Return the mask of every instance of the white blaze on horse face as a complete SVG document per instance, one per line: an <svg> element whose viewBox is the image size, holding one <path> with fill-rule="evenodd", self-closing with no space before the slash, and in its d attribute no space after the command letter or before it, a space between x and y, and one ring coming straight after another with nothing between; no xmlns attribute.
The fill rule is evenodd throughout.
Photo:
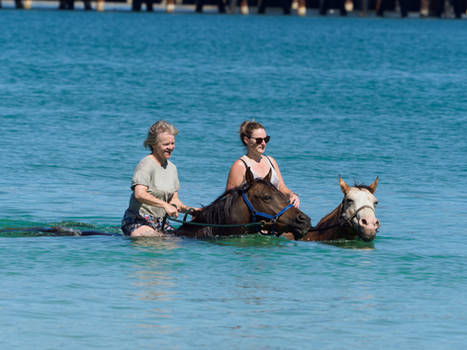
<svg viewBox="0 0 467 350"><path fill-rule="evenodd" d="M380 224L375 214L375 207L377 202L377 198L372 193L366 189L362 189L355 187L351 187L346 193L344 201L344 214L347 219L352 218L352 225L366 238L374 237L378 228L379 228Z"/></svg>

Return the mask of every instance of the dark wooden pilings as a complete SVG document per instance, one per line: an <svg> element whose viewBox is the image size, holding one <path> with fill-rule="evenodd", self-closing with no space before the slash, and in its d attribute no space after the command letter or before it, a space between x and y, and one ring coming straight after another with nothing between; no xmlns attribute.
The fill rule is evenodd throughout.
<svg viewBox="0 0 467 350"><path fill-rule="evenodd" d="M419 13L421 18L429 16L434 17L450 16L450 11L446 14L447 7L445 3L452 5L455 16L460 19L465 12L467 5L467 0L248 0L238 0L240 7L240 13L245 14L249 14L248 1L252 7L257 5L258 13L261 14L266 12L266 7L278 7L283 9L283 13L286 14L292 13L290 9L297 10L297 15L306 15L307 9L316 9L320 15L327 15L332 10L338 10L340 15L345 16L349 13L356 11L361 16L367 15L369 11L382 17L389 12L400 11L401 17L408 17L409 13ZM204 3L208 2L212 5L214 0L202 0ZM290 3L293 7L288 7Z"/></svg>
<svg viewBox="0 0 467 350"><path fill-rule="evenodd" d="M411 12L419 12L421 17L437 17L441 18L447 9L446 3L452 6L454 14L456 18L461 18L463 13L465 13L467 5L465 0L378 0L376 7L376 15L383 17L386 10L394 10L396 6L395 1L398 1L401 17L407 17L410 10Z"/></svg>
<svg viewBox="0 0 467 350"><path fill-rule="evenodd" d="M217 0L218 12L221 13L226 13L226 5L225 0ZM205 1L203 0L196 0L195 5L195 10L197 13L201 13L203 12L203 8Z"/></svg>
<svg viewBox="0 0 467 350"><path fill-rule="evenodd" d="M152 12L153 10L153 8L154 0L133 0L132 3L132 11L137 11L135 12L141 11L143 3L145 5L146 9L148 12Z"/></svg>
<svg viewBox="0 0 467 350"><path fill-rule="evenodd" d="M15 5L16 9L29 9L31 6L31 1L29 0L25 0L23 3L23 0L15 0ZM1 0L0 1L0 8L2 7L2 3Z"/></svg>
<svg viewBox="0 0 467 350"><path fill-rule="evenodd" d="M447 14L448 6L452 8L455 18L461 18L466 11L467 5L467 0L353 0L355 8L361 16L365 16L369 10L375 12L377 16L383 17L386 12L400 10L400 17L408 17L409 13L419 12L420 17L437 17L450 16L451 10ZM346 0L316 0L318 4L314 3L316 8L318 8L321 15L326 15L329 9L338 9L340 13L343 17L349 12L349 8L345 2Z"/></svg>
<svg viewBox="0 0 467 350"><path fill-rule="evenodd" d="M268 7L281 8L284 14L289 14L295 11L297 15L304 16L307 12L307 8L315 10L321 15L326 15L332 10L338 10L343 17L350 12L357 13L361 16L366 16L369 12L382 17L389 11L400 10L400 17L406 17L410 14L419 13L420 17L452 17L461 18L466 14L467 0L176 0L186 5L195 5L195 11L201 13L205 5L217 5L219 13L234 13L239 12L245 15L250 13L249 5L257 9L258 14L265 14ZM91 1L96 1L96 11L104 11L104 0L58 0L60 10L74 10L76 1L82 1L85 10L92 10ZM160 4L161 0L130 0L132 11L140 11L144 8L148 11L153 11L155 3ZM16 9L31 9L31 0L14 0ZM175 11L175 0L166 0L165 11L170 13ZM2 0L0 0L0 9L2 6ZM123 0L115 0L119 3Z"/></svg>
<svg viewBox="0 0 467 350"><path fill-rule="evenodd" d="M408 4L409 0L397 0L399 1L399 5L401 17L407 17L408 15ZM384 15L385 10L387 9L387 5L388 1L386 0L382 0L379 2L379 6L377 9L377 16L383 17Z"/></svg>
<svg viewBox="0 0 467 350"><path fill-rule="evenodd" d="M292 9L297 10L297 14L300 16L306 15L306 0L280 0L280 4L277 3L277 1L272 2L271 0L258 0L257 5L257 14L265 14L267 7L271 7L276 6L282 8L283 13L287 15L290 14ZM240 13L245 15L249 13L248 2L247 0L240 0Z"/></svg>
<svg viewBox="0 0 467 350"><path fill-rule="evenodd" d="M345 0L339 0L335 1L331 0L322 0L319 12L320 15L326 15L329 9L332 8L338 8L341 16L345 16L347 15L347 11L345 5Z"/></svg>
<svg viewBox="0 0 467 350"><path fill-rule="evenodd" d="M131 7L132 11L138 12L142 10L144 4L145 5L146 11L150 12L154 11L153 7L156 2L155 0L132 0L131 3ZM169 13L173 13L175 9L175 1L173 0L167 0L166 7L166 12Z"/></svg>
<svg viewBox="0 0 467 350"><path fill-rule="evenodd" d="M266 12L266 8L268 5L269 4L269 0L259 0L258 3L258 14L265 14ZM284 14L290 14L291 10L292 0L282 0L282 9Z"/></svg>
<svg viewBox="0 0 467 350"><path fill-rule="evenodd" d="M429 5L429 16L438 17L442 17L443 13L444 13L446 8L447 2L446 0L431 0L431 1ZM466 4L465 0L453 0L449 1L449 3L453 8L454 14L456 18L461 18L462 14L465 13L466 9Z"/></svg>
<svg viewBox="0 0 467 350"><path fill-rule="evenodd" d="M73 10L75 6L74 7L75 0L59 0L58 2L59 4L58 9L63 10ZM26 10L30 9L32 5L32 1L30 0L14 0L16 9L26 9ZM97 0L96 3L96 10L99 11L103 11L103 8L104 0ZM83 0L84 8L86 10L92 10L91 1L92 0ZM0 8L2 8L2 1L0 0Z"/></svg>
<svg viewBox="0 0 467 350"><path fill-rule="evenodd" d="M75 0L59 0L59 7L57 7L61 10L74 10L75 6ZM84 9L90 11L88 10L92 10L91 1L89 0L83 0Z"/></svg>

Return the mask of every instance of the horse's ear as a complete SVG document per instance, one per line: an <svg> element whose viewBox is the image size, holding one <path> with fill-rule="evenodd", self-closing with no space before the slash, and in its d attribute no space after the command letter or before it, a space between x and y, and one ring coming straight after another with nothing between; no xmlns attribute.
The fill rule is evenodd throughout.
<svg viewBox="0 0 467 350"><path fill-rule="evenodd" d="M374 194L375 191L378 184L379 177L377 176L375 180L372 184L368 186L369 191Z"/></svg>
<svg viewBox="0 0 467 350"><path fill-rule="evenodd" d="M254 182L254 177L252 172L250 168L251 167L247 167L245 175L246 183L247 181L248 185L252 185Z"/></svg>
<svg viewBox="0 0 467 350"><path fill-rule="evenodd" d="M270 182L271 182L272 172L271 168L268 173L264 178L265 181Z"/></svg>
<svg viewBox="0 0 467 350"><path fill-rule="evenodd" d="M349 187L341 177L339 174L339 184L343 193L346 194L349 190L350 188Z"/></svg>

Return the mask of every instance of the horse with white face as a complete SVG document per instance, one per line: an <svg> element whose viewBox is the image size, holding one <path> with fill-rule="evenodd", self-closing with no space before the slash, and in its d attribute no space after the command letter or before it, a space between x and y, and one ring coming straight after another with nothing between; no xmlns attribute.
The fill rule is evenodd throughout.
<svg viewBox="0 0 467 350"><path fill-rule="evenodd" d="M320 220L317 226L312 229L301 239L307 241L328 241L344 239L348 240L352 240L358 237L367 242L372 241L375 237L380 225L375 213L375 208L378 202L374 195L378 182L378 178L369 186L362 185L348 186L343 179L339 176L339 184L341 189L344 194L344 198L340 205Z"/></svg>

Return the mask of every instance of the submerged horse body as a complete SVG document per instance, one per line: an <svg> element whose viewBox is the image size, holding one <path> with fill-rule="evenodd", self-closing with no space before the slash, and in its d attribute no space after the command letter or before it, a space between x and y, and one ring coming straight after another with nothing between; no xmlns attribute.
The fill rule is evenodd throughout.
<svg viewBox="0 0 467 350"><path fill-rule="evenodd" d="M271 172L263 179L254 179L251 169L247 167L245 184L227 191L210 204L197 213L191 222L185 223L173 232L177 235L200 238L257 233L261 228L260 221L264 222L263 228L266 227L271 231L275 233L292 232L295 239L301 238L308 230L311 224L310 218L300 210L290 205L288 198L274 187L270 182ZM230 225L231 227L219 227L215 225Z"/></svg>
<svg viewBox="0 0 467 350"><path fill-rule="evenodd" d="M320 220L316 227L313 228L301 239L305 241L330 241L342 239L351 240L358 238L368 242L374 239L378 230L380 223L375 214L375 208L377 204L377 200L374 195L378 182L378 178L369 186L362 185L348 186L343 179L339 176L339 184L341 189L344 194L344 199L335 209Z"/></svg>

